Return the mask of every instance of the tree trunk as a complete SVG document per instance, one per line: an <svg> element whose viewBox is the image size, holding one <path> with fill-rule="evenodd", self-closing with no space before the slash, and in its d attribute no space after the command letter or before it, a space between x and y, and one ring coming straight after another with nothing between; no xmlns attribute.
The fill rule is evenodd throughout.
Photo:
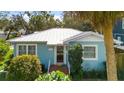
<svg viewBox="0 0 124 93"><path fill-rule="evenodd" d="M106 49L106 54L107 60L106 64L107 70L107 79L110 80L117 80L117 72L116 61L115 56L114 45L112 31L112 26L108 26L110 27L106 27L103 32L104 36L104 41Z"/></svg>
<svg viewBox="0 0 124 93"><path fill-rule="evenodd" d="M7 32L6 40L8 40L11 32L11 30L9 30L8 34Z"/></svg>

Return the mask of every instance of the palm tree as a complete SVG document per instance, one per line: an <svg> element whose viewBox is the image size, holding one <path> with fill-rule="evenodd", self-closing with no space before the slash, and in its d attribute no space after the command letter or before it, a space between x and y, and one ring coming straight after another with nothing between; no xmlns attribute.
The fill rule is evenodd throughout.
<svg viewBox="0 0 124 93"><path fill-rule="evenodd" d="M96 31L102 31L104 36L104 40L106 49L106 54L107 60L106 64L107 68L107 76L108 80L117 80L117 73L116 62L115 55L113 39L112 31L113 27L114 24L117 19L122 17L124 13L124 12L106 11L90 11L92 12L88 11L90 12L84 11L86 12L82 11L83 12L79 11L81 12L72 12L70 13L74 15L72 16L83 20L89 21L92 24Z"/></svg>

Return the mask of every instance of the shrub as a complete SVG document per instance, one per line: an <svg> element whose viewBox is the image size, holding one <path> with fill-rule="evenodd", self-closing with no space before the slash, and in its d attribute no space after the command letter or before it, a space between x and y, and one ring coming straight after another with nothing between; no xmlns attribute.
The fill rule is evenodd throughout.
<svg viewBox="0 0 124 93"><path fill-rule="evenodd" d="M14 58L13 58L7 70L8 70L8 74L7 76L8 80L24 80L22 81L27 80L25 81L29 80L27 81L35 80L41 73L41 67L39 59L38 60L37 56L33 55L20 55L22 56L18 56Z"/></svg>
<svg viewBox="0 0 124 93"><path fill-rule="evenodd" d="M8 42L7 44L5 40L1 39L0 40L0 62L4 60L4 56L6 55L10 48L9 49L9 45Z"/></svg>
<svg viewBox="0 0 124 93"><path fill-rule="evenodd" d="M7 53L4 58L4 64L5 62L8 66L9 65L11 60L13 57L13 50L11 48Z"/></svg>
<svg viewBox="0 0 124 93"><path fill-rule="evenodd" d="M47 74L40 75L36 80L37 81L70 81L70 80L69 76L64 74L63 72L57 71L52 71L51 73Z"/></svg>
<svg viewBox="0 0 124 93"><path fill-rule="evenodd" d="M2 62L0 62L0 71L3 70L4 70L5 66L6 65Z"/></svg>
<svg viewBox="0 0 124 93"><path fill-rule="evenodd" d="M3 58L5 59L1 62L0 63L0 72L2 70L6 70L8 65L9 65L11 60L13 57L13 50L10 49L6 54L6 56L5 54Z"/></svg>
<svg viewBox="0 0 124 93"><path fill-rule="evenodd" d="M8 65L9 66L11 59L12 61L13 55L13 51L14 50L10 49L5 56L4 59L3 64L4 62L4 70L7 70Z"/></svg>
<svg viewBox="0 0 124 93"><path fill-rule="evenodd" d="M63 64L63 65L56 64L52 64L50 67L49 72L56 71L58 70L59 71L63 72L65 74L69 74L69 73L67 65Z"/></svg>
<svg viewBox="0 0 124 93"><path fill-rule="evenodd" d="M7 72L8 71L0 71L0 81L5 81L6 80Z"/></svg>
<svg viewBox="0 0 124 93"><path fill-rule="evenodd" d="M13 51L14 50L10 49L10 45L5 41L6 40L0 39L0 70L5 70L5 69L8 65L8 64L11 60L13 56Z"/></svg>
<svg viewBox="0 0 124 93"><path fill-rule="evenodd" d="M80 44L74 44L76 45L71 45L69 49L69 57L70 69L70 73L74 81L75 80L82 80L83 74L83 70L81 69L83 69L81 65L83 61L82 58L83 54L82 56L82 50L83 52L82 47Z"/></svg>
<svg viewBox="0 0 124 93"><path fill-rule="evenodd" d="M94 70L90 71L85 71L83 72L83 76L84 80L107 80L107 79L106 71L105 70L97 71Z"/></svg>
<svg viewBox="0 0 124 93"><path fill-rule="evenodd" d="M90 80L107 80L107 76L106 67L106 62L104 60L104 63L103 61L101 65L103 65L103 69L99 70L91 70L83 71L83 78L87 80L87 79Z"/></svg>

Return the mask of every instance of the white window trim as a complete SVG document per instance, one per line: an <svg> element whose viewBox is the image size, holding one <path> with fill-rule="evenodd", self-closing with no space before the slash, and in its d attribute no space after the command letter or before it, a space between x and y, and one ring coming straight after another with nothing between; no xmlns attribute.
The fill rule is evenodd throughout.
<svg viewBox="0 0 124 93"><path fill-rule="evenodd" d="M85 46L94 47L95 47L96 52L95 50L96 56L95 58L86 58L82 57L83 60L98 60L98 46L96 45L82 45L83 50ZM84 52L83 53L84 55Z"/></svg>
<svg viewBox="0 0 124 93"><path fill-rule="evenodd" d="M54 46L54 64L58 63L57 62L57 56L56 58L57 54L56 52L57 50L57 46Z"/></svg>
<svg viewBox="0 0 124 93"><path fill-rule="evenodd" d="M67 56L66 51L66 45L64 45L64 55L63 53L64 57L64 64L66 64L66 54Z"/></svg>
<svg viewBox="0 0 124 93"><path fill-rule="evenodd" d="M26 46L26 53L28 56L28 46L30 45L34 45L36 47L35 54L36 56L37 54L37 44L16 44L16 54L18 57L19 53L19 46L24 45Z"/></svg>
<svg viewBox="0 0 124 93"><path fill-rule="evenodd" d="M19 54L19 46L21 45L25 45L23 44L16 44L16 56L20 55ZM26 49L26 55L27 53L27 48ZM24 46L28 47L26 45Z"/></svg>

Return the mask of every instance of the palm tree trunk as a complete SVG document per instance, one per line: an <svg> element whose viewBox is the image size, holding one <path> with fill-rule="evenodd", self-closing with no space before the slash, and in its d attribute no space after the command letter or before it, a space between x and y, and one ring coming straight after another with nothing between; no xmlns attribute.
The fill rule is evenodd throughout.
<svg viewBox="0 0 124 93"><path fill-rule="evenodd" d="M110 27L106 27L103 32L104 36L104 40L106 49L106 54L107 60L106 64L107 70L107 79L110 80L117 80L117 69L116 64L115 53L114 49L113 45L114 47L113 39L112 30L112 26L108 26Z"/></svg>

